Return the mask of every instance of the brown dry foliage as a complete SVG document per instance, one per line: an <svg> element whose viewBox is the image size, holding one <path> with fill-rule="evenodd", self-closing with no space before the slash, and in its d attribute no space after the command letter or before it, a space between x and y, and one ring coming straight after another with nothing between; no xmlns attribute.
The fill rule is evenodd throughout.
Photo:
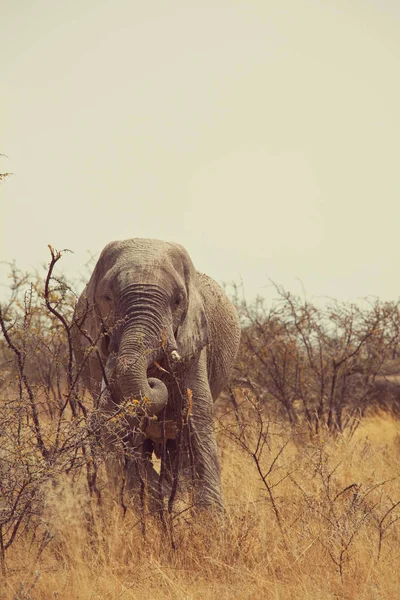
<svg viewBox="0 0 400 600"><path fill-rule="evenodd" d="M210 514L182 515L174 521L175 550L171 545L158 519L147 516L146 536L140 528L138 511L132 506L125 514L111 498L103 498L102 511L98 505L92 507L94 518L90 515L87 489L83 481L61 480L56 487L47 490L43 515L52 537L40 554L39 544L25 535L19 536L8 557L8 573L4 580L4 599L34 599L61 598L110 600L119 598L214 599L282 597L301 600L339 598L396 598L399 582L398 568L400 535L398 501L400 494L398 478L400 463L400 426L386 417L367 420L350 440L346 436L308 441L297 439L287 425L269 424L268 441L260 458L261 472L266 474L280 518L280 524L252 454L257 445L258 433L248 424L246 431L250 451L239 446L234 438L242 433L232 420L232 415L225 415L218 424L226 513L223 520L214 520ZM397 433L391 440L387 434L387 428ZM243 406L243 412L248 414L250 408Z"/></svg>
<svg viewBox="0 0 400 600"><path fill-rule="evenodd" d="M239 307L246 322L234 385L217 406L216 419L226 510L223 518L190 507L190 492L180 491L166 520L149 512L148 507L123 500L108 489L101 455L93 447L91 404L81 391L71 360L68 330L74 298L65 282L51 277L59 255L52 249L52 261L46 281L22 279L14 269L11 303L2 308L2 372L0 404L0 597L5 600L155 598L175 599L286 598L303 600L339 598L372 600L396 597L400 577L398 573L400 530L400 425L392 413L380 411L372 392L386 359L397 359L397 306L377 303L366 310L337 304L324 312L281 292L281 303L268 313L260 305Z"/></svg>
<svg viewBox="0 0 400 600"><path fill-rule="evenodd" d="M382 302L378 299L364 302L364 306L331 301L321 308L286 291L276 285L277 298L272 308L266 309L262 298L251 306L244 300L239 300L236 290L236 301L243 324L241 349L237 365L235 382L251 390L266 405L271 415L288 420L292 427L305 423L313 433L318 433L321 428L327 427L332 433L355 429L363 416L377 409L388 410L395 414L400 414L400 388L393 371L399 373L400 323L399 302Z"/></svg>

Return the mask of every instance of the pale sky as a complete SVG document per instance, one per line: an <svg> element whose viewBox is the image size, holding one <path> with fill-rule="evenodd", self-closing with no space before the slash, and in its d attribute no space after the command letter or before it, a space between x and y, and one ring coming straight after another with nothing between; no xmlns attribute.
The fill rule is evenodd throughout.
<svg viewBox="0 0 400 600"><path fill-rule="evenodd" d="M400 294L400 150L400 2L396 0L101 0L37 0L0 0L1 104L0 152L9 157L0 159L0 171L11 171L15 174L1 183L1 230L0 261L16 260L19 267L35 269L48 259L47 244L74 251L63 259L63 270L72 277L83 271L90 252L97 255L109 241L134 237L151 237L179 242L187 248L197 268L221 282L243 281L247 298L260 294L270 298L269 277L296 293L302 293L301 281L309 298L327 296L353 301L371 295L394 301Z"/></svg>

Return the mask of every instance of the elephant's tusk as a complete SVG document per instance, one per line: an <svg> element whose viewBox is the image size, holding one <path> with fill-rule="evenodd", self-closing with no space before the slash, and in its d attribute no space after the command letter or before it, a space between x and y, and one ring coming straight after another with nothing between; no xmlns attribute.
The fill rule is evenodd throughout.
<svg viewBox="0 0 400 600"><path fill-rule="evenodd" d="M107 386L105 382L104 378L103 376L101 383L101 396L107 388Z"/></svg>
<svg viewBox="0 0 400 600"><path fill-rule="evenodd" d="M169 372L161 366L157 361L154 361L154 365L161 371L167 373Z"/></svg>
<svg viewBox="0 0 400 600"><path fill-rule="evenodd" d="M173 350L170 354L170 358L175 362L177 362L181 360L181 358L179 354L176 350Z"/></svg>

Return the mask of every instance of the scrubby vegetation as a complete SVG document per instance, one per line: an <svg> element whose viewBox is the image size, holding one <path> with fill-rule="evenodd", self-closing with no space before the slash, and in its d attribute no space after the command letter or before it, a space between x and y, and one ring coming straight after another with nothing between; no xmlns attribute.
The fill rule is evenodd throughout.
<svg viewBox="0 0 400 600"><path fill-rule="evenodd" d="M303 423L315 434L327 428L331 433L355 430L364 415L378 408L400 414L400 398L393 378L400 369L399 353L400 349L400 322L399 303L375 301L365 302L363 306L330 301L322 308L303 300L276 286L277 298L272 308L266 309L262 298L250 307L245 300L240 301L236 291L236 301L242 320L242 345L237 367L236 383L251 390L268 409L269 414L288 421L292 427Z"/></svg>
<svg viewBox="0 0 400 600"><path fill-rule="evenodd" d="M224 520L191 509L190 494L179 493L162 515L150 513L145 498L135 506L121 493L113 494L108 488L93 420L96 411L80 386L71 351L70 326L75 296L66 281L54 273L61 255L51 248L51 263L45 277L31 277L11 268L10 300L1 307L0 324L3 333L0 344L0 597L8 600L150 598L181 599L276 598L310 599L333 598L396 598L399 583L400 499L400 427L396 377L400 337L398 305L376 301L363 307L333 302L322 309L277 288L277 300L268 311L260 300L250 306L235 293L243 328L242 345L232 383L215 408L226 510Z"/></svg>

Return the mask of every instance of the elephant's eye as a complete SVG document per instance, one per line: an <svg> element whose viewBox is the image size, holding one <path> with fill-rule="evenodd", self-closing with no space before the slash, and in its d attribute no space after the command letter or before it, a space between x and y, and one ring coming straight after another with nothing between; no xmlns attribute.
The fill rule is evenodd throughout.
<svg viewBox="0 0 400 600"><path fill-rule="evenodd" d="M103 297L106 302L110 303L112 302L112 298L108 295L104 295Z"/></svg>
<svg viewBox="0 0 400 600"><path fill-rule="evenodd" d="M177 308L181 305L182 299L181 295L177 295L175 298L174 303L175 308Z"/></svg>

